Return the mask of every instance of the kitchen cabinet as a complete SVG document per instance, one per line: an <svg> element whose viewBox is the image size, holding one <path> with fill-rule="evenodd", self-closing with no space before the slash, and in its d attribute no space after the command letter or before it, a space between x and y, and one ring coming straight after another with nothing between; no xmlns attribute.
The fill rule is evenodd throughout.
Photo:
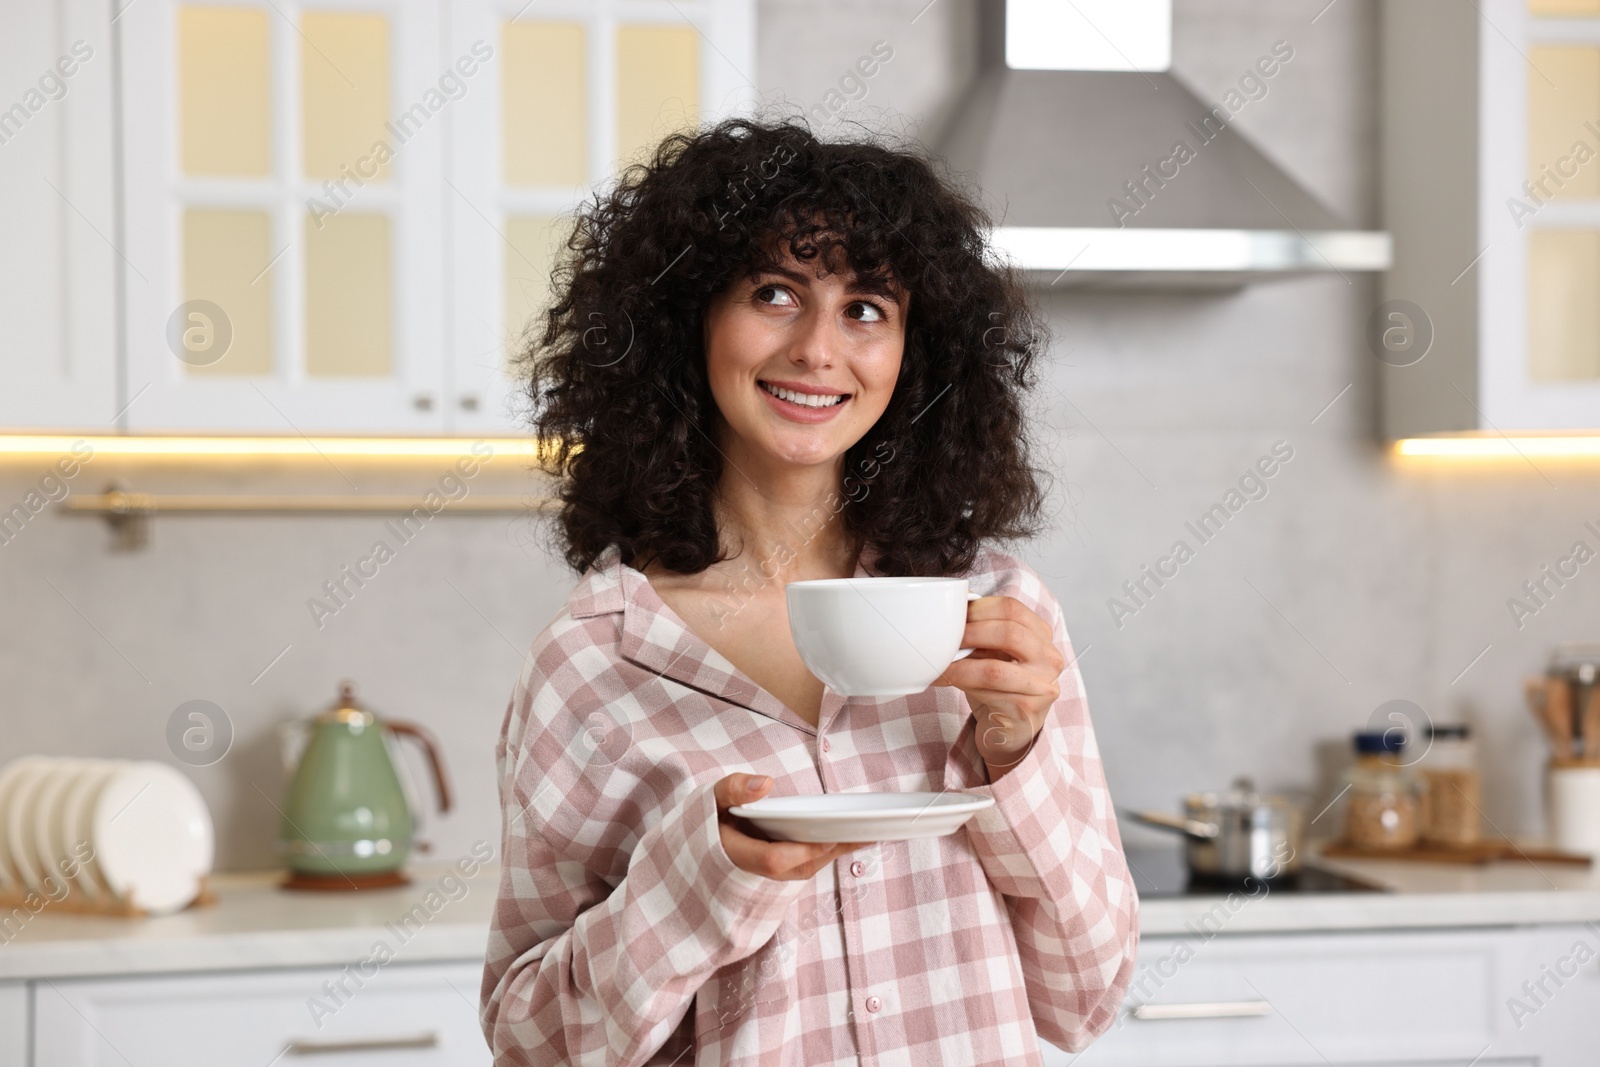
<svg viewBox="0 0 1600 1067"><path fill-rule="evenodd" d="M488 0L371 0L351 9L247 0L225 6L145 0L119 16L127 246L126 363L127 427L136 431L237 432L496 433L518 429L514 355L523 326L543 303L558 220L654 139L685 125L722 116L751 99L753 0L591 0L514 5Z"/></svg>
<svg viewBox="0 0 1600 1067"><path fill-rule="evenodd" d="M0 1067L29 1067L28 1031L28 986L21 982L0 982Z"/></svg>
<svg viewBox="0 0 1600 1067"><path fill-rule="evenodd" d="M451 36L457 41L494 41L500 85L492 91L466 96L454 110L447 210L452 276L452 379L458 392L476 402L453 413L462 433L504 425L521 404L513 362L547 301L549 271L563 231L561 219L627 164L639 162L661 137L697 121L714 121L755 103L754 5L748 0L700 0L694 3L545 0L520 19L507 21L503 7L481 2L452 5ZM624 351L631 336L631 323L593 322L595 342L609 351Z"/></svg>
<svg viewBox="0 0 1600 1067"><path fill-rule="evenodd" d="M1576 1067L1593 1064L1594 1019L1600 1011L1600 968L1593 953L1600 940L1587 926L1537 928L1274 935L1151 937L1141 941L1134 985L1111 1031L1078 1057L1047 1047L1047 1067L1063 1067L1091 1054L1102 1067L1282 1067L1289 1064L1469 1065ZM1545 991L1529 993L1522 983L1544 983Z"/></svg>
<svg viewBox="0 0 1600 1067"><path fill-rule="evenodd" d="M121 90L127 235L127 318L128 426L135 430L347 431L425 433L442 431L440 358L443 350L441 177L446 99L439 88L442 32L439 4L426 0L393 0L348 11L251 3L221 7L157 0L127 6L119 20L123 56Z"/></svg>
<svg viewBox="0 0 1600 1067"><path fill-rule="evenodd" d="M214 1067L220 1063L291 1064L313 1058L319 1064L406 1064L421 1067L486 1067L492 1061L476 1017L481 963L409 964L393 962L366 976L356 967L85 980L58 979L35 984L34 1067L124 1067L128 1064L162 1064L166 1067Z"/></svg>
<svg viewBox="0 0 1600 1067"><path fill-rule="evenodd" d="M4 34L0 34L0 69L8 74L0 91L0 278L0 427L108 430L116 413L116 333L114 316L117 224L113 184L111 8L98 0L44 0L6 5Z"/></svg>
<svg viewBox="0 0 1600 1067"><path fill-rule="evenodd" d="M1600 428L1600 129L1600 7L1563 0L1385 0L1381 22L1383 200L1386 227L1394 236L1395 258L1367 327L1367 344L1380 359L1383 430L1390 439L1442 432L1589 430Z"/></svg>

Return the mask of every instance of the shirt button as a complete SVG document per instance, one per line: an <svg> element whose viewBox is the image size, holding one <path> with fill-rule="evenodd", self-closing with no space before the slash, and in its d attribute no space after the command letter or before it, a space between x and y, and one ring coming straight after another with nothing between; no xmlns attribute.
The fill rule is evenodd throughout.
<svg viewBox="0 0 1600 1067"><path fill-rule="evenodd" d="M882 1008L882 1002L876 995L866 997L865 1006L868 1012L877 1013Z"/></svg>
<svg viewBox="0 0 1600 1067"><path fill-rule="evenodd" d="M850 865L850 873L854 876L859 878L865 875L867 868L864 862L857 860Z"/></svg>
<svg viewBox="0 0 1600 1067"><path fill-rule="evenodd" d="M830 744L828 738L822 738L820 742L820 748L822 752L827 753L830 749Z"/></svg>

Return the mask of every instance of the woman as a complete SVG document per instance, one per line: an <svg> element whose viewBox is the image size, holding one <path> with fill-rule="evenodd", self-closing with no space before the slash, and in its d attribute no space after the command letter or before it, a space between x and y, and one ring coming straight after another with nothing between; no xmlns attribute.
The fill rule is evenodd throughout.
<svg viewBox="0 0 1600 1067"><path fill-rule="evenodd" d="M543 331L528 355L535 428L552 443L562 505L556 535L580 579L565 609L535 642L508 709L499 746L504 864L482 990L484 1027L498 1064L1038 1064L1038 1036L1075 1050L1109 1027L1132 975L1137 908L1059 605L1033 571L986 544L1032 531L1041 499L1025 450L1021 406L1039 336L1015 279L985 258L984 217L915 156L869 144L822 143L800 126L733 121L670 141L580 214ZM980 649L912 698L846 699L826 691L802 664L786 626L785 583L866 574L966 576L975 592L963 643ZM920 841L823 845L768 841L727 809L770 794L946 789L991 795L997 803L953 835Z"/></svg>

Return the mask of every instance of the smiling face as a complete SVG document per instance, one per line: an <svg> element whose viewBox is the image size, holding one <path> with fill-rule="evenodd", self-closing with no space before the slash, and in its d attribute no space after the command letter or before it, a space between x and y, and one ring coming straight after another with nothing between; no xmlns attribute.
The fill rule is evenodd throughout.
<svg viewBox="0 0 1600 1067"><path fill-rule="evenodd" d="M713 300L706 317L706 354L709 385L724 422L720 445L736 466L813 466L840 462L845 452L863 437L885 411L897 380L904 346L908 296L877 286L866 286L850 271L818 274L820 268L788 256L735 280Z"/></svg>

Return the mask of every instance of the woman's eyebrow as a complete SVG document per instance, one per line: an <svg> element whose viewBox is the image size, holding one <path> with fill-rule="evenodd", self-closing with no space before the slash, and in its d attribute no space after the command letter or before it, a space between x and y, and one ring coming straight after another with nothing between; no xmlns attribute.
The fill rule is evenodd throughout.
<svg viewBox="0 0 1600 1067"><path fill-rule="evenodd" d="M801 285L809 285L813 279L802 272L774 264L760 264L751 272L753 278L763 274L776 274L791 280Z"/></svg>
<svg viewBox="0 0 1600 1067"><path fill-rule="evenodd" d="M863 278L857 277L847 287L847 291L852 294L879 296L890 300L898 307L905 307L908 294L885 278Z"/></svg>
<svg viewBox="0 0 1600 1067"><path fill-rule="evenodd" d="M869 277L864 279L857 276L846 287L848 292L883 296L898 300L900 291L886 279Z"/></svg>

